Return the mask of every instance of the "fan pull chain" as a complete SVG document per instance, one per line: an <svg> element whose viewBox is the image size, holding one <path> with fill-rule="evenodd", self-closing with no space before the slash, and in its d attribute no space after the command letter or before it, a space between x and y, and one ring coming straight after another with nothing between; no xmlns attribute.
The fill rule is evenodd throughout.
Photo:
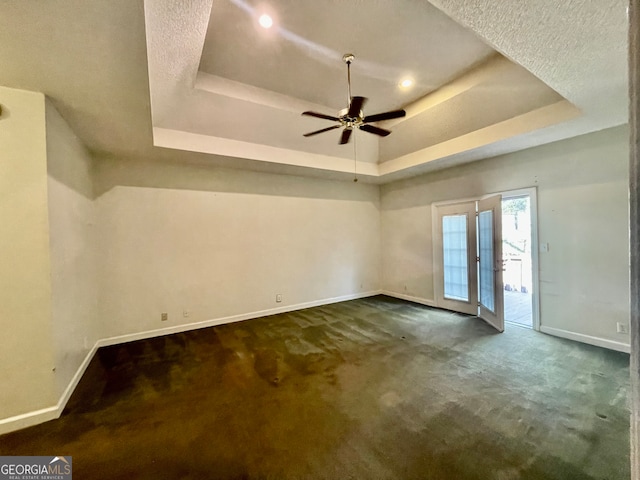
<svg viewBox="0 0 640 480"><path fill-rule="evenodd" d="M355 128L354 127L353 135L354 155L354 177L353 182L358 182L357 173L357 135L356 131L359 129Z"/></svg>

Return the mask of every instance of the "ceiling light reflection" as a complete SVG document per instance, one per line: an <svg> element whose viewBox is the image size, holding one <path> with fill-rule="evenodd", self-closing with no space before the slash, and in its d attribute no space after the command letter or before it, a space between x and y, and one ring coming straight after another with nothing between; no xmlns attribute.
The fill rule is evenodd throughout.
<svg viewBox="0 0 640 480"><path fill-rule="evenodd" d="M334 50L321 44L316 43L285 28L281 24L273 25L273 18L272 20L272 27L281 37L290 42L307 56L328 66L333 66L342 59L343 51ZM358 70L371 77L382 80L392 82L401 75L397 68L370 61L360 58L358 61ZM228 0L234 5L244 11L254 19L258 16L258 10L252 6L245 0ZM262 26L259 19L258 24Z"/></svg>
<svg viewBox="0 0 640 480"><path fill-rule="evenodd" d="M261 26L266 29L269 29L273 24L273 20L269 15L265 14L264 14L260 16L258 21Z"/></svg>
<svg viewBox="0 0 640 480"><path fill-rule="evenodd" d="M408 78L401 80L400 84L400 87L406 89L410 88L413 84L413 80Z"/></svg>

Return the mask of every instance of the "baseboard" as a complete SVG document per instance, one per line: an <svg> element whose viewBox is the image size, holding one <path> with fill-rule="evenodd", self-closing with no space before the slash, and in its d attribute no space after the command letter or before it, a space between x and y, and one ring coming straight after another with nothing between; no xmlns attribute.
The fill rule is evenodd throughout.
<svg viewBox="0 0 640 480"><path fill-rule="evenodd" d="M55 419L59 417L58 408L57 406L52 406L47 408L18 415L0 420L0 435L46 422Z"/></svg>
<svg viewBox="0 0 640 480"><path fill-rule="evenodd" d="M624 343L592 336L586 335L542 325L541 325L539 331L543 333L580 342L617 351L626 353L630 353L630 345Z"/></svg>
<svg viewBox="0 0 640 480"><path fill-rule="evenodd" d="M18 415L0 420L0 435L8 433L59 418L72 394L94 356L98 348L97 342L92 349L87 354L55 406L48 407L43 409Z"/></svg>
<svg viewBox="0 0 640 480"><path fill-rule="evenodd" d="M411 302L420 304L432 307L437 308L437 306L434 300L425 299L408 295L402 294L395 292L383 290L381 293L384 295L389 296L400 299L406 300Z"/></svg>
<svg viewBox="0 0 640 480"><path fill-rule="evenodd" d="M309 302L287 305L280 307L241 314L174 326L165 328L134 333L120 336L111 337L98 341L97 346L100 347L114 345L161 336L210 327L242 321L299 310L335 303L378 295L382 293L381 291L370 291L360 293L347 295Z"/></svg>
<svg viewBox="0 0 640 480"><path fill-rule="evenodd" d="M99 347L98 346L98 341L87 354L59 400L57 406L58 412L58 416L60 416L76 387L81 379Z"/></svg>
<svg viewBox="0 0 640 480"><path fill-rule="evenodd" d="M88 353L55 406L6 418L0 420L0 435L8 433L59 418L72 394L98 349L101 347L161 336L257 318L340 302L373 296L381 294L436 308L435 301L385 290L377 290L285 306L242 314L186 324L160 329L113 337L98 340ZM630 353L630 346L623 343L545 326L541 326L540 331L547 334L580 342L626 353Z"/></svg>
<svg viewBox="0 0 640 480"><path fill-rule="evenodd" d="M596 346L626 353L630 353L630 345L624 343L578 333L541 325L539 331L543 333L580 342ZM386 290L382 290L381 294L437 308L435 301L416 297Z"/></svg>
<svg viewBox="0 0 640 480"><path fill-rule="evenodd" d="M8 433L59 418L72 394L98 349L101 347L188 331L257 318L335 303L378 295L383 292L376 290L330 298L258 311L237 315L225 317L160 329L119 336L98 340L88 353L55 406L6 418L0 420L0 435Z"/></svg>

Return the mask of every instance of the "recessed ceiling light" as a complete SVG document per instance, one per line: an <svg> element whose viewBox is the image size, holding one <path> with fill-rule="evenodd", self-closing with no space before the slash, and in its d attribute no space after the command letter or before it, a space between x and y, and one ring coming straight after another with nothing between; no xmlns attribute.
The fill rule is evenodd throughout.
<svg viewBox="0 0 640 480"><path fill-rule="evenodd" d="M410 88L413 84L413 80L406 78L401 81L399 85L400 85L401 88Z"/></svg>
<svg viewBox="0 0 640 480"><path fill-rule="evenodd" d="M269 29L273 24L273 20L269 15L265 14L264 14L260 16L258 21L261 26L266 29Z"/></svg>

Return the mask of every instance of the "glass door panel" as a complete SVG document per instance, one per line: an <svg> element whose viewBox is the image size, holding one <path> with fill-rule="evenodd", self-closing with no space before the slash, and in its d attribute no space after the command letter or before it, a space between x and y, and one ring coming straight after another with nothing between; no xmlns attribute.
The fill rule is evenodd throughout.
<svg viewBox="0 0 640 480"><path fill-rule="evenodd" d="M443 264L444 282L444 298L465 301L469 301L468 264L467 239L468 233L467 229L468 221L467 215L447 215L442 217Z"/></svg>
<svg viewBox="0 0 640 480"><path fill-rule="evenodd" d="M492 197L478 201L478 265L479 283L478 287L479 293L479 316L488 323L501 332L504 331L504 322L502 276L502 257L501 196Z"/></svg>
<svg viewBox="0 0 640 480"><path fill-rule="evenodd" d="M476 201L435 207L436 223L434 223L434 250L435 270L434 274L436 303L439 307L477 316L478 308L476 250L476 223L475 219L476 207Z"/></svg>
<svg viewBox="0 0 640 480"><path fill-rule="evenodd" d="M479 273L479 293L480 301L490 312L495 313L495 280L493 246L494 233L493 228L493 210L479 212L478 221L478 227L479 257L484 260L480 262Z"/></svg>

